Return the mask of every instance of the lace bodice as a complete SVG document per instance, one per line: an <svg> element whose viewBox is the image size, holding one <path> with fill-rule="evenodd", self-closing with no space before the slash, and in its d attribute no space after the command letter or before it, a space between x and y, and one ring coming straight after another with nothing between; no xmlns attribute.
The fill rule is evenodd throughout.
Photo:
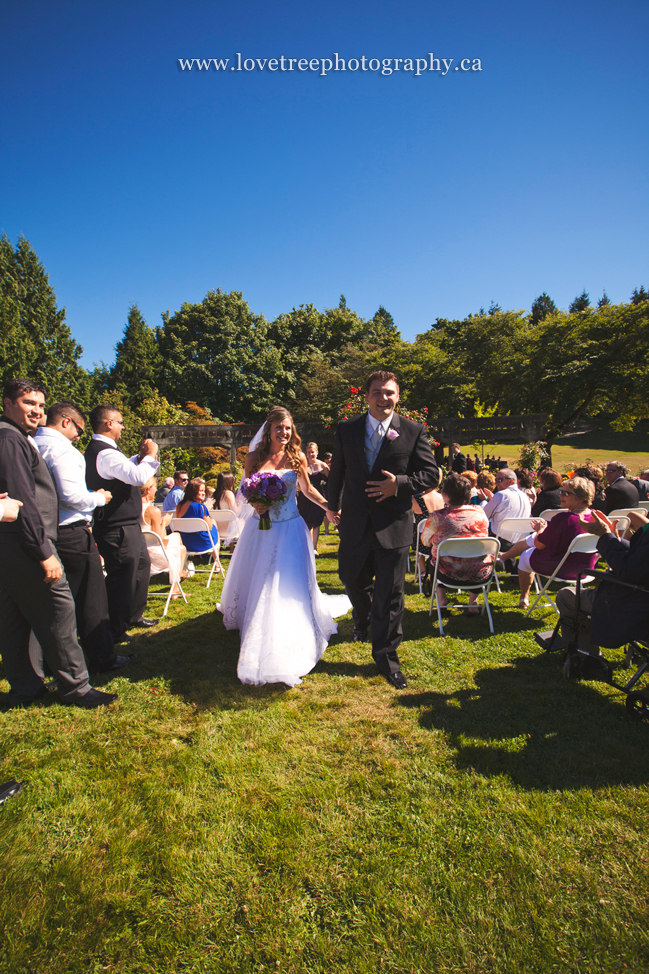
<svg viewBox="0 0 649 974"><path fill-rule="evenodd" d="M275 470L274 472L286 483L287 489L286 495L278 502L272 505L270 509L270 520L273 522L280 522L289 521L300 516L298 511L296 499L297 481L297 472L291 469ZM258 519L258 514L253 515Z"/></svg>

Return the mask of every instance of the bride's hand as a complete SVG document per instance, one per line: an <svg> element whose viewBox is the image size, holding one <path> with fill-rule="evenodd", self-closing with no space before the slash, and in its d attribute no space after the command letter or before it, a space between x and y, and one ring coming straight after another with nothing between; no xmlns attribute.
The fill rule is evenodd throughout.
<svg viewBox="0 0 649 974"><path fill-rule="evenodd" d="M268 512L270 508L264 505L260 502L255 502L251 504L251 505L260 516L264 515Z"/></svg>

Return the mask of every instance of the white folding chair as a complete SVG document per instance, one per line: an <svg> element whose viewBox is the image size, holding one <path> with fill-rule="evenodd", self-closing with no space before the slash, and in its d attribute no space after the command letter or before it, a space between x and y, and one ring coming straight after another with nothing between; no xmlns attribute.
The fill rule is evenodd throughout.
<svg viewBox="0 0 649 974"><path fill-rule="evenodd" d="M419 586L419 593L423 595L423 579L419 559L419 554L421 533L426 524L427 518L425 518L418 523L417 528L417 532L415 552L415 581Z"/></svg>
<svg viewBox="0 0 649 974"><path fill-rule="evenodd" d="M170 584L163 613L163 616L166 616L175 584L177 584L181 595L187 604L187 599L180 583L180 577L176 580L175 575L170 564L167 552L164 544L161 538L155 532L148 528L143 528L142 533L148 548L155 548L163 553L167 568L155 568L151 563L151 575L161 574L168 571ZM149 593L149 597L158 597L165 598L165 593Z"/></svg>
<svg viewBox="0 0 649 974"><path fill-rule="evenodd" d="M512 518L504 518L500 523L496 532L496 537L500 542L505 541L514 543L522 539L532 533L532 517ZM499 574L496 571L495 576L496 589L500 593ZM501 573L503 578L514 577L507 573Z"/></svg>
<svg viewBox="0 0 649 974"><path fill-rule="evenodd" d="M638 506L639 508L645 510L643 511L649 512L649 501L639 501Z"/></svg>
<svg viewBox="0 0 649 974"><path fill-rule="evenodd" d="M613 511L606 515L609 519L613 520L621 517L626 516L633 511L638 510L638 508L625 508L623 509L617 509ZM640 507L640 501L639 504Z"/></svg>
<svg viewBox="0 0 649 974"><path fill-rule="evenodd" d="M489 555L493 556L490 574L487 579L474 583L463 582L456 585L443 584L446 589L456 591L481 589L483 593L484 600L481 614L487 611L491 634L495 633L488 598L489 589L496 574L495 567L500 550L500 544L497 538L450 538L441 542L438 548L433 579L429 616L433 614L433 602L436 601L440 631L440 635L444 635L441 610L437 596L437 586L438 570L441 557L474 559Z"/></svg>
<svg viewBox="0 0 649 974"><path fill-rule="evenodd" d="M561 568L572 553L592 554L596 553L598 537L590 534L582 534L574 537L568 549L550 577L537 572L541 577L547 579L545 583L541 588L537 597L526 613L525 618L528 618L540 600L544 598L548 605L559 615L558 609L547 593L550 585L555 581L565 584L573 583L574 579L566 579L561 577ZM593 580L594 576L584 575L581 580L586 584Z"/></svg>
<svg viewBox="0 0 649 974"><path fill-rule="evenodd" d="M566 508L558 508L556 509L548 509L543 511L539 516L540 518L545 520L546 522L551 520L554 516L567 510Z"/></svg>
<svg viewBox="0 0 649 974"><path fill-rule="evenodd" d="M234 512L230 510L214 510L209 513L217 529L221 545L228 543L237 539L239 535L239 525L238 520Z"/></svg>
<svg viewBox="0 0 649 974"><path fill-rule="evenodd" d="M214 572L217 568L224 578L224 574L219 557L218 548L218 542L215 543L208 528L206 521L202 518L173 518L170 523L171 530L183 534L190 534L204 532L208 534L210 541L210 545L202 550L196 550L188 551L188 555L199 555L213 553L214 562L211 569L195 569L196 572L209 573L209 577L205 588L209 588L212 578Z"/></svg>

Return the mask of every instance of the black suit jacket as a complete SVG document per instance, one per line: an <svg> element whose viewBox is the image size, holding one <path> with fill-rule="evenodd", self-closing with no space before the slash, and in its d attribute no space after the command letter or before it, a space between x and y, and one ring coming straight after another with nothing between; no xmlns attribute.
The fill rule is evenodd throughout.
<svg viewBox="0 0 649 974"><path fill-rule="evenodd" d="M408 547L412 540L412 495L436 486L438 478L438 467L433 456L425 427L393 413L390 429L399 434L394 440L385 435L372 470L368 469L365 451L366 414L339 423L336 432L334 449L327 486L328 502L331 510L337 511L342 504L340 530L341 540L354 544L362 539L369 519L379 544L384 548ZM384 480L383 469L396 475L398 487L396 495L379 502L369 499L366 490L368 480Z"/></svg>
<svg viewBox="0 0 649 974"><path fill-rule="evenodd" d="M636 508L638 505L639 495L635 486L624 478L617 480L613 485L608 486L605 492L606 501L605 512L608 515L611 511L626 508Z"/></svg>
<svg viewBox="0 0 649 974"><path fill-rule="evenodd" d="M462 474L467 470L467 457L462 452L458 452L455 456L453 460L451 469L454 472Z"/></svg>
<svg viewBox="0 0 649 974"><path fill-rule="evenodd" d="M645 640L649 639L649 596L608 582L604 578L598 587L593 604L591 627L591 639L598 645L611 648L620 646L636 638ZM616 578L624 582L649 588L649 527L633 533L630 543L616 538L613 534L605 534L598 540L597 548Z"/></svg>

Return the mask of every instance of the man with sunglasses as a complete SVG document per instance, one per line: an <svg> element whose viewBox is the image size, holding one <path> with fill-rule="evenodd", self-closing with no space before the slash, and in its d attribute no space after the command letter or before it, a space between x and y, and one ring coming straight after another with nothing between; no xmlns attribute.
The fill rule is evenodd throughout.
<svg viewBox="0 0 649 974"><path fill-rule="evenodd" d="M498 535L500 525L506 518L523 518L530 517L531 507L530 501L526 494L518 488L516 474L512 469L505 467L498 470L495 475L496 487L495 494L484 487L483 492L487 499L487 503L483 508L484 512L489 520L491 531L494 536ZM505 551L509 549L514 542L521 540L529 534L529 530L521 532L508 532L505 539L501 538L501 550Z"/></svg>
<svg viewBox="0 0 649 974"><path fill-rule="evenodd" d="M151 626L155 621L143 619L147 600L150 575L150 560L147 547L140 526L142 514L142 500L140 487L153 477L159 468L157 445L150 439L143 439L139 455L128 458L116 447L124 429L124 423L118 407L106 402L95 407L90 414L93 436L85 452L86 482L91 491L104 489L112 495L111 500L96 512L93 533L106 570L106 585L111 631L115 643L130 641L127 630L136 626Z"/></svg>
<svg viewBox="0 0 649 974"><path fill-rule="evenodd" d="M175 512L176 506L183 501L186 488L189 481L187 470L176 470L174 473L174 486L164 499L162 509L163 513Z"/></svg>
<svg viewBox="0 0 649 974"><path fill-rule="evenodd" d="M86 416L74 402L62 401L51 406L47 413L46 426L39 428L34 437L34 441L47 465L55 485L59 499L59 528L56 548L63 565L75 603L78 637L86 658L90 671L107 672L119 669L131 661L131 657L116 655L110 628L106 587L99 553L90 528L95 511L104 507L112 498L111 493L102 488L91 492L86 485L86 468L83 455L74 445L84 431Z"/></svg>

